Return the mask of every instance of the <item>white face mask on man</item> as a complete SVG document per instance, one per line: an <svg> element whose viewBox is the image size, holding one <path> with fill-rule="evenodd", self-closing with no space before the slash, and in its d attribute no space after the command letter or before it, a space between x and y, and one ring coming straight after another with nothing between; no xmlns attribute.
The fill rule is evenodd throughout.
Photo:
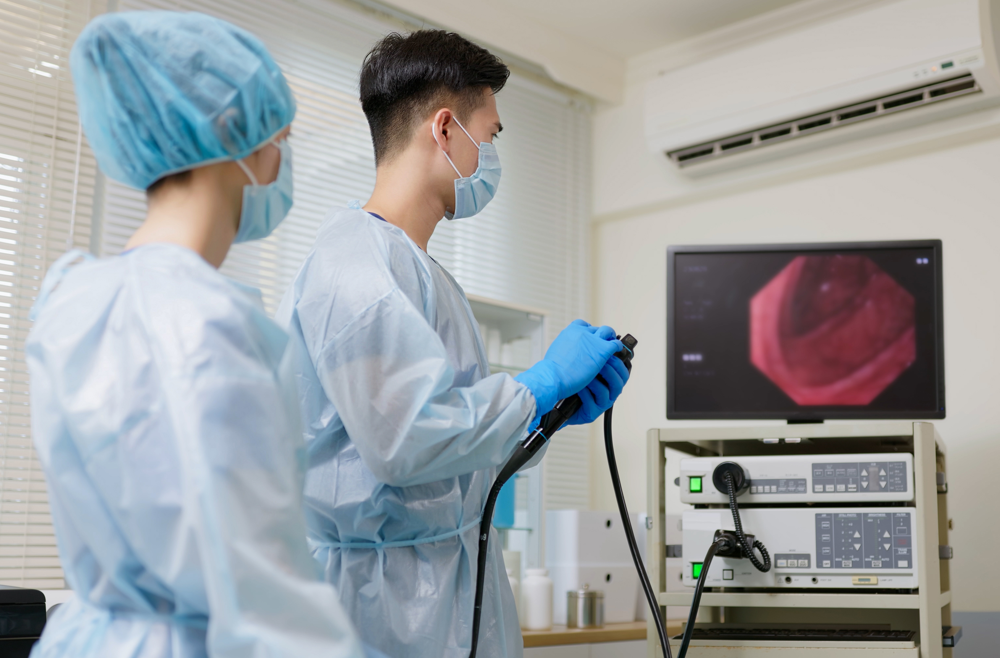
<svg viewBox="0 0 1000 658"><path fill-rule="evenodd" d="M501 176L501 165L494 144L484 142L477 144L475 140L455 117L456 123L479 150L478 166L471 176L463 177L448 154L441 149L458 176L454 182L455 192L455 203L454 212L445 212L445 217L450 220L470 217L480 212L495 196ZM440 144L432 125L432 135L440 148Z"/></svg>

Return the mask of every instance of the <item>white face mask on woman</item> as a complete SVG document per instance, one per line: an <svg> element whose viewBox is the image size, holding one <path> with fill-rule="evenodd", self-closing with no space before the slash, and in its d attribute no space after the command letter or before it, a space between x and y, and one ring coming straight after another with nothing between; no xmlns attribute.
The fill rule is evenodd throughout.
<svg viewBox="0 0 1000 658"><path fill-rule="evenodd" d="M264 146L273 145L279 149L281 158L277 177L274 182L267 185L259 185L255 176L248 166L241 160L236 161L249 178L252 184L244 187L240 220L234 243L239 243L266 238L287 216L293 204L292 150L286 139L279 142L271 141Z"/></svg>

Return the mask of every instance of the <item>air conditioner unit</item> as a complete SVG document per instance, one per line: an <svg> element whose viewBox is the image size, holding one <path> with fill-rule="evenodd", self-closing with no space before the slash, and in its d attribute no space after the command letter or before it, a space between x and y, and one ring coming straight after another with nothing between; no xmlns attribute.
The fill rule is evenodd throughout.
<svg viewBox="0 0 1000 658"><path fill-rule="evenodd" d="M645 127L649 147L689 174L709 173L898 130L911 129L992 105L1000 105L1000 67L997 48L1000 25L1000 0L897 0L890 2L874 2L685 67L669 71L650 82L646 90Z"/></svg>

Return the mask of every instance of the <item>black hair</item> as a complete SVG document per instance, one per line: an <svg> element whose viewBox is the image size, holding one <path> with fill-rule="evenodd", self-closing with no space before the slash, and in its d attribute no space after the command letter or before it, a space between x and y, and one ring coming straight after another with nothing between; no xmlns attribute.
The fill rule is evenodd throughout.
<svg viewBox="0 0 1000 658"><path fill-rule="evenodd" d="M420 30L407 35L392 33L378 42L365 58L360 75L360 100L371 130L376 163L381 163L406 146L416 125L442 107L454 104L453 110L463 119L483 104L486 90L496 93L502 89L511 73L500 58L457 34L440 30Z"/></svg>

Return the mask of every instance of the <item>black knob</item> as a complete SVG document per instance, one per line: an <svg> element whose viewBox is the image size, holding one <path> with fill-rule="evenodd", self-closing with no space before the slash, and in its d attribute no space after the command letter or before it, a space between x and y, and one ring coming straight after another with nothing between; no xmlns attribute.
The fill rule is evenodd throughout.
<svg viewBox="0 0 1000 658"><path fill-rule="evenodd" d="M750 480L741 466L734 462L723 462L716 467L713 473L712 479L716 490L724 494L728 494L728 489L725 477L727 473L731 474L735 495L740 495L749 488Z"/></svg>

